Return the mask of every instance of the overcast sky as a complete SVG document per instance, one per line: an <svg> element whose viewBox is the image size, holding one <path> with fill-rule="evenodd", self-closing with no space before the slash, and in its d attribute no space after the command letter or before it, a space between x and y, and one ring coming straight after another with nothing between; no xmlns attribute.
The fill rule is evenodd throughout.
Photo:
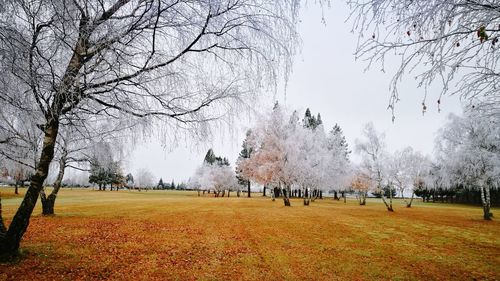
<svg viewBox="0 0 500 281"><path fill-rule="evenodd" d="M438 84L432 88L428 101L428 112L423 116L421 106L424 90L416 87L416 83L411 75L406 76L406 80L400 84L401 100L396 107L396 119L393 124L391 112L387 108L389 97L389 84L394 72L390 69L397 67L398 57L388 58L386 65L387 73L381 72L378 65L364 73L366 65L363 61L355 61L354 54L357 36L351 33L351 25L345 22L348 16L348 8L339 1L335 1L331 8L324 11L326 23L322 23L320 9L312 4L302 9L299 30L303 41L301 53L296 57L293 72L290 78L286 92L280 91L276 97L269 97L267 110L273 106L273 98L286 105L289 109L297 109L302 114L308 106L314 115L320 112L327 131L336 123L340 124L351 148L359 135L363 124L372 120L377 130L385 132L389 152L409 146L426 154L432 154L435 133L445 122L449 112L460 113L461 109L458 97L447 97L442 100L442 109L439 114L435 105L440 88ZM179 147L164 149L160 143L154 140L136 147L126 161L124 171L134 173L141 168L147 168L157 177L169 181L173 179L177 182L188 179L202 161L207 149L213 147L216 154L229 158L233 166L240 150L245 131L253 123L246 119L238 124L233 134L216 135L213 142L194 147L180 142Z"/></svg>

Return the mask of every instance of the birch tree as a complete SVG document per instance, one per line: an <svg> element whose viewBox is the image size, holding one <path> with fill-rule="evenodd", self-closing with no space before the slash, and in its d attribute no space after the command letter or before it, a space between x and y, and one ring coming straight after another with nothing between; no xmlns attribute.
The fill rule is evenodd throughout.
<svg viewBox="0 0 500 281"><path fill-rule="evenodd" d="M388 211L394 212L392 201L392 184L387 181L387 171L385 168L387 156L385 141L385 133L378 133L374 127L373 123L370 122L364 125L362 132L363 139L356 139L355 150L363 158L360 167L365 174L369 176L370 180L376 184L377 191L380 192L382 200ZM389 200L386 200L383 188L386 183L388 184L390 190L389 195Z"/></svg>
<svg viewBox="0 0 500 281"><path fill-rule="evenodd" d="M481 199L483 207L483 216L485 220L490 220L492 217L491 209L490 188L498 188L500 176L500 119L496 116L491 116L486 118L483 114L478 114L474 112L468 112L462 117L450 114L448 123L442 128L436 140L437 161L440 168L440 173L439 178L443 187L450 188L458 184L463 184L471 188L479 189L481 193Z"/></svg>
<svg viewBox="0 0 500 281"><path fill-rule="evenodd" d="M427 110L427 101L430 97L440 108L444 94L456 94L469 103L469 108L481 108L482 114L499 114L500 84L500 57L499 53L500 19L500 3L495 0L456 0L452 1L442 0L435 1L421 0L346 0L352 11L353 29L359 36L357 48L355 53L356 57L367 61L367 68L373 67L373 64L381 64L382 70L386 69L384 62L394 54L400 62L392 79L389 107L394 113L394 106L401 97L397 86L405 76L412 75L416 78L419 86L425 88L422 104L423 112ZM427 96L427 87L434 82L441 84L442 90L438 96Z"/></svg>
<svg viewBox="0 0 500 281"><path fill-rule="evenodd" d="M42 143L35 171L24 199L6 231L0 234L0 252L16 252L29 223L29 219L48 173L60 129L74 119L91 121L98 117L139 119L144 126L160 125L164 130L186 130L194 135L204 136L208 130L205 124L238 109L243 102L261 92L274 89L276 80L288 75L297 40L296 26L299 0L277 2L257 1L153 1L103 0L79 1L55 0L47 1L17 0L6 2L0 10L0 66L4 88L0 95L2 106L10 108L19 115L29 115L42 131Z"/></svg>

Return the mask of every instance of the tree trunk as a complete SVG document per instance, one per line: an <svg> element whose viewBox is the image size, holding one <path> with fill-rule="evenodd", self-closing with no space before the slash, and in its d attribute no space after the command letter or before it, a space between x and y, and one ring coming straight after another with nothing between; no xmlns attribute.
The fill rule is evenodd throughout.
<svg viewBox="0 0 500 281"><path fill-rule="evenodd" d="M44 193L43 187L40 193L40 197L42 205L42 215L47 216L54 215L54 207L57 195L61 187L61 186L65 171L67 153L65 149L63 149L63 152L59 161L59 171L56 179L53 186L54 186L52 191L50 195L46 197L45 191Z"/></svg>
<svg viewBox="0 0 500 281"><path fill-rule="evenodd" d="M389 188L389 195L391 199L390 200L390 204L388 203L387 202L385 198L384 191L382 188L381 189L379 184L380 195L381 193L381 198L386 207L388 211L392 212L394 211L392 205L392 190L393 189Z"/></svg>
<svg viewBox="0 0 500 281"><path fill-rule="evenodd" d="M340 197L339 199L337 191L334 191L334 200L340 200Z"/></svg>
<svg viewBox="0 0 500 281"><path fill-rule="evenodd" d="M263 191L263 195L265 198L266 194L266 185L264 185Z"/></svg>
<svg viewBox="0 0 500 281"><path fill-rule="evenodd" d="M490 211L490 193L489 186L484 185L486 184L481 184L480 188L481 192L481 197L483 208L483 216L485 220L491 220L493 215Z"/></svg>
<svg viewBox="0 0 500 281"><path fill-rule="evenodd" d="M0 199L0 236L6 235L5 234L7 230L3 221L2 211L1 196Z"/></svg>
<svg viewBox="0 0 500 281"><path fill-rule="evenodd" d="M222 193L222 197L226 196L225 195L225 190L223 190Z"/></svg>
<svg viewBox="0 0 500 281"><path fill-rule="evenodd" d="M310 203L310 192L308 188L305 188L303 192L303 202L304 206L308 206Z"/></svg>
<svg viewBox="0 0 500 281"><path fill-rule="evenodd" d="M415 193L413 192L410 200L409 203L408 202L406 207L408 208L411 208L413 200L414 200Z"/></svg>
<svg viewBox="0 0 500 281"><path fill-rule="evenodd" d="M230 190L228 190L228 196L227 196L229 199L230 195Z"/></svg>
<svg viewBox="0 0 500 281"><path fill-rule="evenodd" d="M59 120L50 117L47 121L45 125L43 146L41 151L40 160L37 165L35 174L31 178L30 185L27 190L23 200L11 222L9 227L6 233L0 237L0 253L16 254L19 248L21 240L28 227L30 218L48 173L50 164L54 156L54 149L59 127Z"/></svg>
<svg viewBox="0 0 500 281"><path fill-rule="evenodd" d="M290 199L290 194L291 192L290 187L285 184L285 186L282 191L283 191L283 195L284 203L285 206L291 206Z"/></svg>
<svg viewBox="0 0 500 281"><path fill-rule="evenodd" d="M19 194L18 189L18 182L16 179L15 184L15 193L16 195Z"/></svg>
<svg viewBox="0 0 500 281"><path fill-rule="evenodd" d="M251 184L250 180L247 181L248 192L248 196L250 199L251 195Z"/></svg>

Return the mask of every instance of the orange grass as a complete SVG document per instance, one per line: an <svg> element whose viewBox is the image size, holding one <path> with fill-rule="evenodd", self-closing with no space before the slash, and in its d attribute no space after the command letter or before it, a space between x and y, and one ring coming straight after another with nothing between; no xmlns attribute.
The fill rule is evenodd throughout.
<svg viewBox="0 0 500 281"><path fill-rule="evenodd" d="M39 203L22 243L23 257L19 262L0 264L0 280L100 280L104 279L125 280L500 280L500 220L483 221L480 207L418 203L409 210L396 203L396 213L388 213L377 200L370 200L367 206L358 206L354 200L345 203L328 199L318 200L305 208L299 200L292 200L292 207L284 207L281 199L274 202L257 194L252 198L224 198L198 197L192 192L153 191L143 192L132 191L104 192L77 189L73 190L63 189L58 198L55 217L42 217ZM4 217L9 222L21 199L10 196L2 201ZM499 209L493 209L495 215L500 216Z"/></svg>

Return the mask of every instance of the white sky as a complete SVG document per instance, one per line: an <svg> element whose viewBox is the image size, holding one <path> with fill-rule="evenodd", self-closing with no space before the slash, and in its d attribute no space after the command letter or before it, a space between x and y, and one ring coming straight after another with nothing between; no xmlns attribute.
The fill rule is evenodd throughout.
<svg viewBox="0 0 500 281"><path fill-rule="evenodd" d="M460 113L461 109L458 97L441 98L442 110L439 114L435 105L440 88L438 84L433 91L429 93L427 113L423 116L421 110L421 106L424 90L417 88L413 76L407 75L405 80L400 85L401 101L397 104L395 124L391 119L391 113L387 108L389 97L389 84L394 72L389 69L398 65L398 58L388 58L386 65L387 73L382 73L378 64L365 73L366 63L354 60L354 54L357 38L355 34L350 33L351 25L345 22L348 16L348 8L339 1L335 1L330 9L325 10L326 25L321 22L321 10L313 5L303 8L299 30L303 41L302 52L297 56L285 95L283 90L274 98L291 109L298 109L302 114L308 106L314 115L320 112L327 131L337 122L341 127L351 148L359 135L363 124L372 120L377 130L385 132L389 151L393 151L409 146L426 154L432 154L435 133L444 123L449 112ZM125 164L125 171L134 173L141 168L148 168L156 177L168 182L173 179L177 182L188 179L202 161L207 149L213 147L217 155L228 157L233 165L240 150L245 130L251 125L251 121L246 120L236 127L232 136L224 135L216 136L212 143L203 144L197 147L182 143L177 148L167 150L163 149L160 143L154 140L138 146L130 155ZM269 108L273 106L272 97L269 97Z"/></svg>

